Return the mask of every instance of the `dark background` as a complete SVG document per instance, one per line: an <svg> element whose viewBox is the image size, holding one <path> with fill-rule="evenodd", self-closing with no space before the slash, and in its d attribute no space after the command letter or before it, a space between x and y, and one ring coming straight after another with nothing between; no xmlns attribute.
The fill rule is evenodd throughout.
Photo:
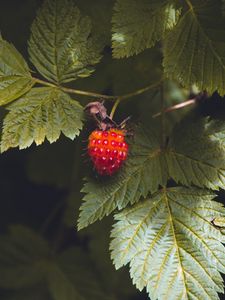
<svg viewBox="0 0 225 300"><path fill-rule="evenodd" d="M44 233L45 237L49 239L50 243L57 243L58 252L71 245L79 246L86 255L92 259L94 271L109 294L113 295L117 299L141 300L148 299L145 293L141 293L135 289L130 280L128 270L115 271L111 263L108 249L110 228L112 221L110 217L94 225L78 234L76 230L76 223L82 196L80 191L83 182L82 178L86 175L90 167L85 152L85 143L86 137L84 132L76 141L70 141L62 136L58 142L51 145L47 142L40 146L32 146L28 149L20 151L16 149L8 151L0 156L0 233L5 234L9 225L14 224L24 224ZM126 93L143 86L160 75L161 54L159 45L156 50L148 50L134 58L121 61L115 61L111 59L110 42L110 18L113 1L105 1L81 0L76 1L81 10L93 17L95 23L98 19L98 28L104 31L108 45L105 49L105 55L95 74L89 79L84 79L75 83L74 87L106 93ZM0 30L3 38L13 43L28 61L27 46L31 24L42 0L0 0ZM149 121L153 113L158 111L158 105L153 101L149 104L149 98L158 96L150 93L143 96L141 104L137 102L135 98L122 105L116 117L121 120L128 115L132 115L134 121ZM219 112L224 111L225 107L222 101L218 95L214 95L212 99L202 101L197 109L200 114L217 116ZM168 116L168 123L173 123L176 115ZM84 104L92 99L78 98ZM2 290L2 300L8 292ZM151 72L153 64L157 64L155 71ZM1 117L6 112L1 108ZM220 202L224 194L220 192ZM89 129L86 123L85 129Z"/></svg>

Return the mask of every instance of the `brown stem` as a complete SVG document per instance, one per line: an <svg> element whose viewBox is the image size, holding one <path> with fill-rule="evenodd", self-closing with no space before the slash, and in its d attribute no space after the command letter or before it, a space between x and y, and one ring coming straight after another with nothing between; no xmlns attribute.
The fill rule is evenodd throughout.
<svg viewBox="0 0 225 300"><path fill-rule="evenodd" d="M159 117L162 113L166 113L171 112L175 110L180 109L185 107L196 103L196 99L194 99L196 98L190 99L178 104L172 106L167 108L162 112L159 112L151 116L154 118Z"/></svg>

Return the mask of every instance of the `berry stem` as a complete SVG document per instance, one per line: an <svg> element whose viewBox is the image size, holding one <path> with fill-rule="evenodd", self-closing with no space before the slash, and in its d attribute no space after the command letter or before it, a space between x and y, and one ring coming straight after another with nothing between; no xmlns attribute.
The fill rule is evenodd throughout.
<svg viewBox="0 0 225 300"><path fill-rule="evenodd" d="M113 119L115 112L121 100L121 98L118 98L114 104L111 111L110 115L110 119Z"/></svg>

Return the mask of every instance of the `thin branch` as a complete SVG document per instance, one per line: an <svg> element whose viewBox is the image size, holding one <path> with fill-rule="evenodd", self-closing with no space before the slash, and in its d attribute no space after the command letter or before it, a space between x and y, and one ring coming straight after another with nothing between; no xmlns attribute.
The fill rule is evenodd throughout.
<svg viewBox="0 0 225 300"><path fill-rule="evenodd" d="M141 94L146 92L159 86L160 86L163 81L162 77L160 80L155 83L152 84L147 86L144 88L134 91L134 92L119 96L117 96L117 98L121 98L119 99L124 100Z"/></svg>
<svg viewBox="0 0 225 300"><path fill-rule="evenodd" d="M160 89L161 105L161 147L164 148L165 144L165 113L164 108L165 104L164 95L164 87L162 83Z"/></svg>
<svg viewBox="0 0 225 300"><path fill-rule="evenodd" d="M96 93L92 92L90 92L74 89L64 87L60 86L55 85L57 84L50 83L46 81L35 78L34 79L36 82L46 86L53 87L57 87L61 89L62 91L67 92L71 94L75 94L79 95L88 96L96 98L111 99L115 99L115 96L110 96Z"/></svg>
<svg viewBox="0 0 225 300"><path fill-rule="evenodd" d="M149 90L153 89L157 87L162 83L163 79L162 79L157 82L150 85L146 87L127 94L119 96L108 95L100 94L93 92L91 92L80 90L59 86L53 83L50 83L46 81L37 78L33 78L37 84L38 83L44 85L44 86L55 87L59 88L65 92L72 94L82 95L84 96L88 96L101 99L110 100L115 100L119 98L121 99L119 100L124 100L141 94Z"/></svg>
<svg viewBox="0 0 225 300"><path fill-rule="evenodd" d="M185 107L196 103L196 98L192 98L194 99L190 99L178 104L172 106L167 108L162 112L162 111L157 113L151 116L154 118L159 117L162 113L166 113L174 111L178 109L184 108Z"/></svg>

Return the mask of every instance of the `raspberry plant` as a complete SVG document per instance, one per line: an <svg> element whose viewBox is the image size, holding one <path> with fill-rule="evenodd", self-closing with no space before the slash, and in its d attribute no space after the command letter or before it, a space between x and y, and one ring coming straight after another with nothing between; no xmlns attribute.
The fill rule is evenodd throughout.
<svg viewBox="0 0 225 300"><path fill-rule="evenodd" d="M83 299L131 299L131 295L125 292L124 274L119 273L117 283L110 278L111 274L102 260L108 260L107 256L99 254L99 244L106 246L105 240L109 234L108 221L102 221L92 230L93 223L111 214L114 218L109 249L116 270L128 264L132 281L138 290L145 290L151 300L217 300L224 291L221 273L225 273L225 210L222 203L222 192L225 188L225 130L224 113L216 106L216 101L222 103L225 92L225 32L224 1L214 0L82 0L44 0L39 6L36 17L32 25L28 45L29 63L13 45L5 39L3 29L0 38L0 103L4 108L1 144L1 153L11 148L25 149L33 144L40 145L47 140L50 144L57 141L60 148L49 147L43 164L34 164L46 145L33 150L29 170L32 178L38 182L38 167L41 172L41 180L67 189L67 196L55 206L41 229L41 234L26 226L16 225L10 227L9 234L0 237L0 288L13 291L7 299L42 299L66 300ZM103 130L88 122L84 109L93 100L103 102L110 111L110 120L117 118L120 122L131 114L132 135L127 137L125 143L123 130L114 128ZM79 210L78 224L72 233L82 242L87 235L90 239L88 246L91 256L85 255L82 246L74 245L70 239L65 242L65 231L76 224L75 214ZM61 144L61 134L73 141L74 168L65 143ZM53 222L60 223L59 232L49 239L49 228ZM54 149L61 150L57 163L47 169L53 158ZM91 267L94 259L97 266L96 271L103 274L100 284ZM81 157L90 155L95 168ZM84 174L85 182L79 193L80 179ZM112 136L117 144L110 145ZM72 180L67 178L68 172L72 174ZM82 229L89 226L85 234ZM113 285L116 292L110 292ZM121 292L117 285L122 284Z"/></svg>

